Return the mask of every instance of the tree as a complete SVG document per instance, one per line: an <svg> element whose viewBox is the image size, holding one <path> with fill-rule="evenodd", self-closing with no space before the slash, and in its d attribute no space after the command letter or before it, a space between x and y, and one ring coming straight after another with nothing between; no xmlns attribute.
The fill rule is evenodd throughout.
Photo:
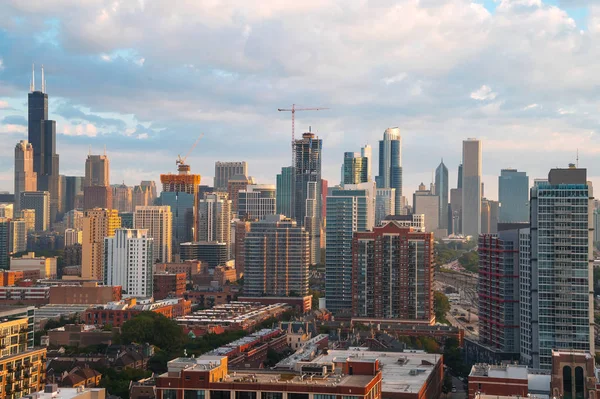
<svg viewBox="0 0 600 399"><path fill-rule="evenodd" d="M458 260L462 267L471 272L476 273L478 272L478 265L479 259L477 251L469 251L471 252L466 252L460 256Z"/></svg>
<svg viewBox="0 0 600 399"><path fill-rule="evenodd" d="M449 324L446 318L446 314L450 311L450 304L447 296L442 293L443 292L434 291L434 308L436 320L441 323Z"/></svg>
<svg viewBox="0 0 600 399"><path fill-rule="evenodd" d="M142 312L132 319L123 324L121 338L123 343L148 343L156 346L169 353L176 352L181 349L186 341L186 337L181 328L176 322L156 312Z"/></svg>

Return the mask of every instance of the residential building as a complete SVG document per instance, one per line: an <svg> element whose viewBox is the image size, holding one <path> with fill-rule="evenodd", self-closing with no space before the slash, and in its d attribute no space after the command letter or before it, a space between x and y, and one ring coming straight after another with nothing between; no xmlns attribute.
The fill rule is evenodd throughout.
<svg viewBox="0 0 600 399"><path fill-rule="evenodd" d="M231 212L236 215L238 211L239 201L239 192L246 190L249 185L255 184L253 179L244 175L234 175L229 179L227 189L228 199L231 200Z"/></svg>
<svg viewBox="0 0 600 399"><path fill-rule="evenodd" d="M35 231L40 232L49 230L51 219L51 197L49 191L35 191L31 192L22 192L20 199L20 210L31 209L35 210Z"/></svg>
<svg viewBox="0 0 600 399"><path fill-rule="evenodd" d="M281 174L278 174L276 178L276 214L281 214L292 218L294 207L294 182L295 172L292 166L282 167Z"/></svg>
<svg viewBox="0 0 600 399"><path fill-rule="evenodd" d="M49 298L49 287L35 286L7 286L3 287L0 287L0 304L5 305L27 305L38 306L48 304Z"/></svg>
<svg viewBox="0 0 600 399"><path fill-rule="evenodd" d="M45 91L45 85L43 77L41 90L35 90L33 83L30 94L28 92L28 141L33 148L33 170L37 175L37 189L32 191L48 192L50 197L49 212L49 219L52 224L56 220L56 216L60 211L60 199L59 156L56 152L56 122L48 119L48 95Z"/></svg>
<svg viewBox="0 0 600 399"><path fill-rule="evenodd" d="M180 255L181 261L195 260L205 262L208 264L210 269L214 269L218 265L223 264L229 260L227 244L222 242L189 242L180 244Z"/></svg>
<svg viewBox="0 0 600 399"><path fill-rule="evenodd" d="M307 215L307 199L309 199L309 182L317 183L313 188L314 198L317 202L316 207L317 225L320 225L321 201L321 173L322 151L322 139L319 139L314 133L309 132L303 134L301 139L296 139L293 145L293 150L295 154L294 177L294 213L291 217L295 219L301 227L304 227L305 219Z"/></svg>
<svg viewBox="0 0 600 399"><path fill-rule="evenodd" d="M104 240L104 281L105 285L120 285L125 293L130 296L145 298L153 296L153 251L154 239L150 237L147 229L116 229L113 237L106 237Z"/></svg>
<svg viewBox="0 0 600 399"><path fill-rule="evenodd" d="M268 215L261 221L251 223L250 230L246 235L245 240L244 293L249 296L304 296L308 294L309 252L309 237L307 232L294 221L282 215Z"/></svg>
<svg viewBox="0 0 600 399"><path fill-rule="evenodd" d="M14 166L14 179L15 211L20 211L20 203L21 193L28 192L37 191L37 174L34 170L34 150L32 144L25 140L20 140L15 147Z"/></svg>
<svg viewBox="0 0 600 399"><path fill-rule="evenodd" d="M525 172L521 172L514 169L502 169L498 181L500 209L499 221L503 223L518 222L525 222L529 220L529 178Z"/></svg>
<svg viewBox="0 0 600 399"><path fill-rule="evenodd" d="M461 217L462 227L462 233L466 236L478 237L481 231L481 212L482 186L482 159L481 142L476 139L468 139L463 142L462 167L462 213Z"/></svg>
<svg viewBox="0 0 600 399"><path fill-rule="evenodd" d="M108 286L104 285L100 285L96 282L84 282L80 285L69 285L51 286L49 292L49 304L75 305L80 304L84 305L105 304L109 302L120 301L122 298L122 287L118 285Z"/></svg>
<svg viewBox="0 0 600 399"><path fill-rule="evenodd" d="M62 209L63 213L65 213L78 208L77 203L77 198L83 198L84 176L67 176L61 175L61 189Z"/></svg>
<svg viewBox="0 0 600 399"><path fill-rule="evenodd" d="M494 234L498 232L498 228L500 208L500 203L497 201L489 200L483 197L481 204L481 234Z"/></svg>
<svg viewBox="0 0 600 399"><path fill-rule="evenodd" d="M237 217L244 220L261 220L267 215L272 215L276 214L276 187L273 185L249 185L246 189L238 192L238 206Z"/></svg>
<svg viewBox="0 0 600 399"><path fill-rule="evenodd" d="M163 263L170 262L172 258L172 214L169 206L136 206L134 216L134 229L147 229L149 237L153 239L153 252L152 262L159 262Z"/></svg>
<svg viewBox="0 0 600 399"><path fill-rule="evenodd" d="M386 129L383 136L383 140L379 140L379 174L376 178L377 188L395 188L396 199L395 200L395 214L402 214L402 203L401 199L403 195L402 186L402 139L399 128L395 127Z"/></svg>
<svg viewBox="0 0 600 399"><path fill-rule="evenodd" d="M412 214L408 215L391 215L385 218L385 221L394 221L397 226L404 228L412 228L413 231L418 232L426 232L425 221L425 215L421 214Z"/></svg>
<svg viewBox="0 0 600 399"><path fill-rule="evenodd" d="M63 216L63 224L65 228L69 228L77 230L83 230L83 220L84 214L82 211L73 209L74 210L67 211Z"/></svg>
<svg viewBox="0 0 600 399"><path fill-rule="evenodd" d="M235 266L237 273L240 278L243 276L245 269L245 238L248 232L250 231L251 223L246 221L235 221L235 237L234 250Z"/></svg>
<svg viewBox="0 0 600 399"><path fill-rule="evenodd" d="M5 203L0 203L0 217L3 218L13 219L15 214L13 204Z"/></svg>
<svg viewBox="0 0 600 399"><path fill-rule="evenodd" d="M10 255L10 245L9 247L10 239L10 219L6 218L0 218L0 269L7 269L8 267Z"/></svg>
<svg viewBox="0 0 600 399"><path fill-rule="evenodd" d="M183 317L191 313L191 302L180 298L176 298L157 301L150 299L129 298L126 300L122 300L118 302L112 302L108 304L95 306L84 311L81 318L84 323L102 326L109 324L113 327L120 327L126 322L142 312L149 311L159 313L170 319L175 319Z"/></svg>
<svg viewBox="0 0 600 399"><path fill-rule="evenodd" d="M342 168L342 185L347 184L356 184L365 183L371 180L370 172L371 158L365 155L371 153L371 149L370 146L365 146L369 148L362 148L361 153L349 152L344 152L344 162Z"/></svg>
<svg viewBox="0 0 600 399"><path fill-rule="evenodd" d="M222 243L226 245L227 255L227 259L231 258L231 227L232 201L228 199L226 193L215 192L204 195L204 199L198 200L198 217L197 236L200 241Z"/></svg>
<svg viewBox="0 0 600 399"><path fill-rule="evenodd" d="M14 219L10 221L9 228L9 253L13 254L16 253L25 251L27 248L27 229L26 222L22 219Z"/></svg>
<svg viewBox="0 0 600 399"><path fill-rule="evenodd" d="M434 193L439 199L439 214L438 218L439 222L439 228L448 230L449 228L448 205L449 207L449 192L448 169L442 159L435 172L435 189Z"/></svg>
<svg viewBox="0 0 600 399"><path fill-rule="evenodd" d="M105 331L94 326L81 324L68 324L64 326L48 330L47 334L50 346L58 347L65 346L85 348L94 345L104 345L108 346L112 344L114 339L115 333L119 333L119 329Z"/></svg>
<svg viewBox="0 0 600 399"><path fill-rule="evenodd" d="M112 189L108 186L84 186L83 207L83 211L95 208L102 208L111 209L113 208Z"/></svg>
<svg viewBox="0 0 600 399"><path fill-rule="evenodd" d="M30 252L19 258L11 258L10 263L10 271L21 271L25 272L34 270L39 271L40 278L47 279L55 279L57 276L57 257L36 257L34 252Z"/></svg>
<svg viewBox="0 0 600 399"><path fill-rule="evenodd" d="M439 227L439 205L440 199L431 189L427 190L422 182L418 189L413 195L413 212L416 214L421 214L425 215L425 228L427 232L433 232L438 236L437 232Z"/></svg>
<svg viewBox="0 0 600 399"><path fill-rule="evenodd" d="M103 264L104 260L103 247L105 238L114 236L115 230L121 227L121 222L117 210L97 208L85 211L83 222L82 262L82 268L81 275L84 280L93 280L104 281L104 269Z"/></svg>
<svg viewBox="0 0 600 399"><path fill-rule="evenodd" d="M85 175L83 183L84 188L92 186L103 186L107 187L110 186L110 165L109 160L106 154L102 155L93 155L90 153L86 159L85 168Z"/></svg>
<svg viewBox="0 0 600 399"><path fill-rule="evenodd" d="M124 184L114 185L111 187L112 191L113 204L113 208L117 209L120 212L132 212L134 209L132 205L132 200L133 192L132 188Z"/></svg>
<svg viewBox="0 0 600 399"><path fill-rule="evenodd" d="M386 217L390 215L395 215L395 188L377 188L376 191L375 216L375 226L379 226Z"/></svg>
<svg viewBox="0 0 600 399"><path fill-rule="evenodd" d="M135 228L134 223L134 212L119 212L119 216L121 219L121 227L123 228L127 228L131 229Z"/></svg>
<svg viewBox="0 0 600 399"><path fill-rule="evenodd" d="M161 273L154 273L153 278L154 279L153 286L153 296L155 300L161 300L169 297L182 298L186 288L186 273L167 273L163 272Z"/></svg>
<svg viewBox="0 0 600 399"><path fill-rule="evenodd" d="M570 351L579 350L594 353L594 328L592 272L593 258L593 225L592 218L593 196L591 183L587 181L587 171L570 165L568 169L550 169L547 181L536 181L531 191L531 229L521 232L520 252L529 254L520 258L520 278L521 360L535 368L549 369L552 364L552 350Z"/></svg>
<svg viewBox="0 0 600 399"><path fill-rule="evenodd" d="M65 230L64 237L65 247L74 246L72 245L78 244L82 244L83 240L83 231L81 230L77 230L69 228Z"/></svg>
<svg viewBox="0 0 600 399"><path fill-rule="evenodd" d="M394 221L388 221L383 226L374 228L372 232L358 232L354 234L352 245L353 265L352 270L352 308L354 317L424 322L432 325L436 322L433 306L433 233L416 232L409 228L402 227Z"/></svg>
<svg viewBox="0 0 600 399"><path fill-rule="evenodd" d="M375 222L375 187L374 182L355 185L347 185L342 189L333 189L327 199L328 204L327 209L326 242L325 266L326 274L325 280L327 309L335 313L351 312L352 306L352 237L355 232L372 230Z"/></svg>
<svg viewBox="0 0 600 399"><path fill-rule="evenodd" d="M238 175L247 176L248 174L248 169L246 161L236 162L221 162L219 161L215 163L215 167L214 190L220 192L227 192L229 180L234 176Z"/></svg>

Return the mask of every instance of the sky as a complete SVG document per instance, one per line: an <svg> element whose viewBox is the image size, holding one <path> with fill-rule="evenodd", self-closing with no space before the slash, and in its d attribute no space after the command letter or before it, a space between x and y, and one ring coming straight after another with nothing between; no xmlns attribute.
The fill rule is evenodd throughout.
<svg viewBox="0 0 600 399"><path fill-rule="evenodd" d="M0 8L0 190L13 191L14 144L27 137L27 100L33 62L36 67L36 87L40 86L40 66L44 65L49 101L49 118L57 121L57 143L61 175L83 175L86 154L107 152L111 162L111 183L139 184L140 180L159 180L159 173L175 172L177 155L185 156L201 132L205 134L187 158L193 172L202 174L202 183L212 185L215 161L248 161L249 173L259 183L274 184L276 174L291 162L291 114L276 110L292 106L330 108L316 112L297 112L296 135L310 128L323 140L323 175L332 185L339 182L343 153L370 144L373 148L373 174L377 174L378 141L387 127L399 127L403 138L404 194L409 197L421 182L428 184L441 158L449 169L451 185L455 186L463 139L474 137L482 141L485 196L497 199L497 178L502 168L512 167L528 172L530 179L546 177L550 167L564 167L577 159L595 185L600 187L600 96L600 0L302 0L235 0L121 0L2 0Z"/></svg>

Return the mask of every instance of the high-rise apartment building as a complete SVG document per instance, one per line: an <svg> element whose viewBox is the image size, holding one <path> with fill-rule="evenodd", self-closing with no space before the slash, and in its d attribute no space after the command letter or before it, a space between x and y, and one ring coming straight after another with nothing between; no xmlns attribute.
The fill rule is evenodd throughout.
<svg viewBox="0 0 600 399"><path fill-rule="evenodd" d="M0 269L7 270L9 267L9 261L10 251L9 247L10 239L10 219L6 218L0 218Z"/></svg>
<svg viewBox="0 0 600 399"><path fill-rule="evenodd" d="M325 280L327 309L337 313L350 313L352 308L352 237L355 232L372 230L375 222L375 184L371 182L357 185L347 185L342 189L333 189L327 199L326 252L325 256L326 276Z"/></svg>
<svg viewBox="0 0 600 399"><path fill-rule="evenodd" d="M213 241L211 242L202 241L198 242L188 242L180 244L180 253L181 261L186 261L195 260L207 263L210 269L214 269L217 266L225 264L230 258L228 254L228 247L226 243Z"/></svg>
<svg viewBox="0 0 600 399"><path fill-rule="evenodd" d="M352 276L352 308L354 317L426 322L432 326L435 322L435 315L433 305L433 242L433 233L416 232L409 228L398 226L395 221L387 221L380 227L375 227L372 232L358 232L354 234L352 248L353 261Z"/></svg>
<svg viewBox="0 0 600 399"><path fill-rule="evenodd" d="M377 188L396 188L395 214L402 214L402 203L401 199L403 195L402 186L402 139L399 128L395 127L386 129L383 136L383 140L379 140L379 174L376 178Z"/></svg>
<svg viewBox="0 0 600 399"><path fill-rule="evenodd" d="M480 234L478 244L479 265L478 292L479 343L489 348L494 352L501 353L505 355L512 354L517 358L520 350L519 327L520 323L519 298L520 294L519 281L519 229L502 230L497 234ZM523 224L522 228L527 228L527 224Z"/></svg>
<svg viewBox="0 0 600 399"><path fill-rule="evenodd" d="M379 226L386 217L390 215L395 215L395 188L377 188L376 191L375 216L375 226Z"/></svg>
<svg viewBox="0 0 600 399"><path fill-rule="evenodd" d="M318 138L315 134L309 132L303 134L301 139L297 139L294 143L295 161L294 169L295 175L294 182L295 186L294 201L294 213L293 218L297 221L300 226L304 226L305 218L307 215L306 207L309 196L309 182L317 183L316 188L316 192L314 196L317 200L317 213L320 224L321 200L321 173L322 151L322 140Z"/></svg>
<svg viewBox="0 0 600 399"><path fill-rule="evenodd" d="M27 209L33 209L35 212L35 231L46 231L50 228L51 206L51 194L47 191L35 191L33 192L22 192L20 200L20 209L24 210Z"/></svg>
<svg viewBox="0 0 600 399"><path fill-rule="evenodd" d="M10 221L9 230L9 253L13 254L15 253L22 252L27 250L27 228L25 220L21 219L14 219Z"/></svg>
<svg viewBox="0 0 600 399"><path fill-rule="evenodd" d="M249 296L304 296L308 294L309 261L309 234L294 221L281 215L268 215L262 221L251 223L250 229L245 238L245 248L244 293Z"/></svg>
<svg viewBox="0 0 600 399"><path fill-rule="evenodd" d="M34 150L31 144L26 140L22 140L15 146L14 182L15 210L18 211L20 206L19 199L22 192L31 191L37 191L37 174L34 170Z"/></svg>
<svg viewBox="0 0 600 399"><path fill-rule="evenodd" d="M199 200L198 205L198 217L197 236L200 241L213 242L217 242L226 244L228 260L231 256L231 213L232 201L227 198L227 194L222 192L205 194L204 199Z"/></svg>
<svg viewBox="0 0 600 399"><path fill-rule="evenodd" d="M103 254L104 239L107 237L113 237L115 230L121 227L121 222L117 210L97 208L85 211L83 221L82 263L81 275L83 279L104 281Z"/></svg>
<svg viewBox="0 0 600 399"><path fill-rule="evenodd" d="M80 244L81 246L83 239L83 231L70 228L66 228L68 229L65 229L64 236L65 248L68 247L72 246L76 244Z"/></svg>
<svg viewBox="0 0 600 399"><path fill-rule="evenodd" d="M418 189L413 195L413 212L416 214L421 214L425 215L425 227L427 232L436 233L439 227L439 201L439 197L433 193L431 189L427 190L422 182Z"/></svg>
<svg viewBox="0 0 600 399"><path fill-rule="evenodd" d="M231 200L232 213L237 215L239 204L239 193L246 190L249 185L253 185L255 184L253 179L244 175L234 175L229 179L227 187L227 192L229 200Z"/></svg>
<svg viewBox="0 0 600 399"><path fill-rule="evenodd" d="M234 238L234 249L235 267L238 277L243 277L245 270L245 238L248 232L250 231L251 223L247 221L241 221L237 220L239 221L234 221L234 229L235 233Z"/></svg>
<svg viewBox="0 0 600 399"><path fill-rule="evenodd" d="M499 188L499 192L500 212L499 221L503 223L518 222L525 222L529 220L529 178L525 172L520 172L515 169L502 169L498 180Z"/></svg>
<svg viewBox="0 0 600 399"><path fill-rule="evenodd" d="M180 192L166 192L162 191L156 204L170 207L172 215L172 248L173 252L179 252L179 247L181 243L193 241L194 225L194 195Z"/></svg>
<svg viewBox="0 0 600 399"><path fill-rule="evenodd" d="M83 222L84 212L77 210L73 210L66 212L63 216L63 223L65 228L69 228L79 230L83 230Z"/></svg>
<svg viewBox="0 0 600 399"><path fill-rule="evenodd" d="M371 152L370 147L367 149L361 149L361 153L349 152L344 152L344 161L342 169L342 184L358 184L367 182L371 180L371 176L369 175L370 169L371 159L362 155L363 153L367 154Z"/></svg>
<svg viewBox="0 0 600 399"><path fill-rule="evenodd" d="M50 223L56 221L56 216L60 211L60 189L59 166L59 156L56 152L56 122L52 120L48 120L48 95L45 91L45 84L42 70L42 85L41 90L35 90L35 82L32 82L30 94L28 92L28 140L33 148L33 170L37 175L37 191L45 191L49 192L50 198Z"/></svg>
<svg viewBox="0 0 600 399"><path fill-rule="evenodd" d="M531 230L521 234L521 254L528 251L528 255L520 258L521 313L521 360L535 368L549 369L552 362L552 350L580 350L594 354L593 276L593 225L592 220L593 196L591 183L587 181L586 169L577 169L573 165L566 169L551 169L547 181L537 181L531 191Z"/></svg>
<svg viewBox="0 0 600 399"><path fill-rule="evenodd" d="M67 176L61 175L61 189L62 211L65 213L77 208L77 198L83 198L83 185L84 177L80 176Z"/></svg>
<svg viewBox="0 0 600 399"><path fill-rule="evenodd" d="M104 284L110 286L121 286L124 294L142 298L152 297L153 293L153 240L146 229L116 229L113 237L105 237L104 242Z"/></svg>
<svg viewBox="0 0 600 399"><path fill-rule="evenodd" d="M448 230L449 220L448 214L449 202L449 192L448 169L442 160L435 172L435 190L434 194L439 197L439 228Z"/></svg>
<svg viewBox="0 0 600 399"><path fill-rule="evenodd" d="M481 142L476 139L468 139L463 141L462 168L462 215L461 219L462 225L462 233L466 236L478 237L481 231L481 225L482 173L482 159Z"/></svg>
<svg viewBox="0 0 600 399"><path fill-rule="evenodd" d="M169 206L139 206L135 208L134 217L134 228L140 230L147 230L148 236L154 240L153 243L154 251L152 259L153 263L168 263L172 261L172 213Z"/></svg>
<svg viewBox="0 0 600 399"><path fill-rule="evenodd" d="M237 175L248 176L248 169L246 161L236 162L221 162L219 161L215 163L215 167L214 190L217 191L224 192L228 191L228 185L229 181L232 177Z"/></svg>
<svg viewBox="0 0 600 399"><path fill-rule="evenodd" d="M294 177L295 173L293 167L289 166L287 167L282 167L281 174L278 174L276 178L276 214L284 215L288 217L292 217L294 208Z"/></svg>
<svg viewBox="0 0 600 399"><path fill-rule="evenodd" d="M22 210L18 212L17 217L25 221L27 234L28 233L36 231L35 230L35 225L36 221L35 214L35 210L33 209L20 209Z"/></svg>
<svg viewBox="0 0 600 399"><path fill-rule="evenodd" d="M425 215L421 214L412 214L408 215L391 215L386 217L384 221L394 221L397 226L404 228L412 228L412 231L417 232L426 232L425 223Z"/></svg>
<svg viewBox="0 0 600 399"><path fill-rule="evenodd" d="M112 196L113 208L118 210L120 212L132 212L134 208L132 207L133 199L133 192L132 188L124 184L114 185L111 187L112 191Z"/></svg>
<svg viewBox="0 0 600 399"><path fill-rule="evenodd" d="M15 215L14 206L14 204L4 203L0 203L0 217L9 218L9 219L13 219Z"/></svg>
<svg viewBox="0 0 600 399"><path fill-rule="evenodd" d="M237 217L241 219L250 220L259 220L268 215L272 215L276 214L276 187L273 185L249 185L246 189L238 193L238 204Z"/></svg>
<svg viewBox="0 0 600 399"><path fill-rule="evenodd" d="M102 155L95 155L89 154L86 160L85 167L84 187L97 186L110 186L110 180L109 176L110 172L109 160L106 154Z"/></svg>

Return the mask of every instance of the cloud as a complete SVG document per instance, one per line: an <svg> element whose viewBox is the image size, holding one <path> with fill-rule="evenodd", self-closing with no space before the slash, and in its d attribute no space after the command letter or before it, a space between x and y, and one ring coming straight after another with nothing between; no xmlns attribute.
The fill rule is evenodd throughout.
<svg viewBox="0 0 600 399"><path fill-rule="evenodd" d="M530 104L524 107L523 110L529 110L534 109L539 107L539 105L535 103L531 104Z"/></svg>
<svg viewBox="0 0 600 399"><path fill-rule="evenodd" d="M0 101L0 109L9 109L9 103L7 101L1 100Z"/></svg>
<svg viewBox="0 0 600 399"><path fill-rule="evenodd" d="M86 124L72 125L66 124L60 132L61 133L67 136L81 136L96 137L98 133L96 127L92 124Z"/></svg>
<svg viewBox="0 0 600 399"><path fill-rule="evenodd" d="M6 124L11 124L16 125L27 126L28 123L24 116L18 115L8 115L10 116L5 116L1 121L1 123Z"/></svg>
<svg viewBox="0 0 600 399"><path fill-rule="evenodd" d="M0 71L4 69L4 62L2 58L0 58Z"/></svg>
<svg viewBox="0 0 600 399"><path fill-rule="evenodd" d="M492 100L496 98L497 94L498 93L494 93L490 87L486 85L482 85L479 89L471 93L470 96L473 99L480 101L488 100Z"/></svg>

